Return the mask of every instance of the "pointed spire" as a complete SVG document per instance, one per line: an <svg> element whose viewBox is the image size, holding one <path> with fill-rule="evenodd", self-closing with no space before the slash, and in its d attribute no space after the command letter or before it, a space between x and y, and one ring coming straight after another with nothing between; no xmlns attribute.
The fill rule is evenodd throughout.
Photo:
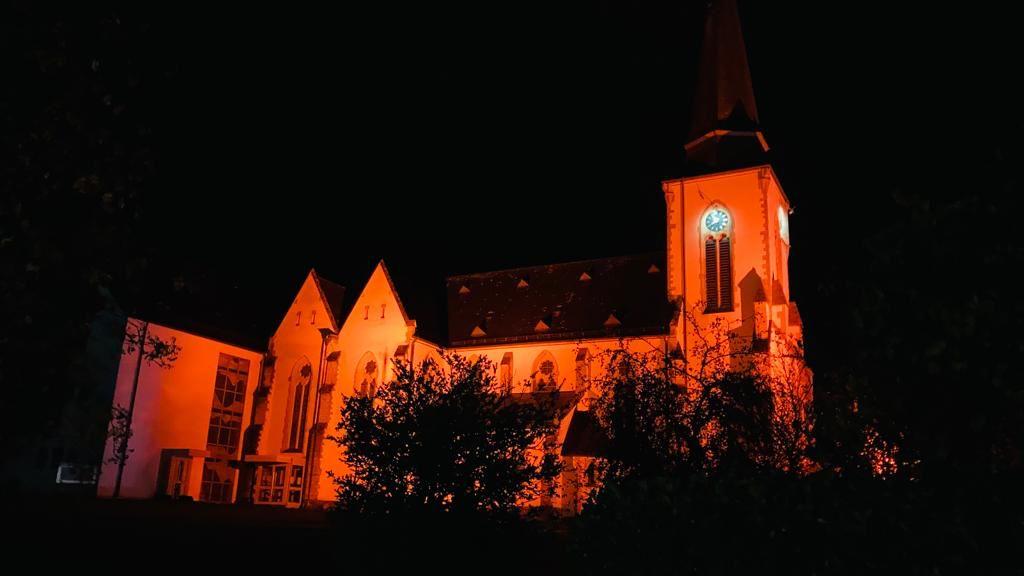
<svg viewBox="0 0 1024 576"><path fill-rule="evenodd" d="M720 128L731 119L744 122L750 127L757 124L758 118L745 46L735 0L711 0L708 6L700 59L697 92L695 99L690 140L698 138L713 130Z"/></svg>
<svg viewBox="0 0 1024 576"><path fill-rule="evenodd" d="M760 133L758 116L746 50L735 0L710 0L707 10L700 59L696 94L694 100L691 129L686 147L689 158L714 166L739 160L738 156L744 156L768 150ZM719 145L720 139L728 136L747 136L742 142L729 142L730 149L723 155Z"/></svg>

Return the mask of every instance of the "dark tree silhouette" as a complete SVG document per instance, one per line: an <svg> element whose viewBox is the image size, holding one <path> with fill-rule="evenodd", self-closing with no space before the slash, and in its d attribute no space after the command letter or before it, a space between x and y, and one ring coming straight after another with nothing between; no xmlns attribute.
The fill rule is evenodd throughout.
<svg viewBox="0 0 1024 576"><path fill-rule="evenodd" d="M99 351L86 346L103 329L100 313L121 317L133 297L143 289L143 278L151 264L142 232L147 197L155 174L153 97L172 76L172 63L147 50L146 37L154 21L143 13L102 5L59 6L14 1L7 8L0 28L12 47L4 56L6 82L0 94L0 168L4 175L0 183L0 322L6 328L0 340L0 377L5 393L0 444L9 455L30 446L29 462L36 457L33 450L58 433L77 441L75 433L88 425L103 429L109 416L108 375L96 369ZM5 457L4 466L25 466L25 459ZM88 462L93 454L77 454Z"/></svg>
<svg viewBox="0 0 1024 576"><path fill-rule="evenodd" d="M692 349L685 359L660 351L642 353L628 350L625 346L603 353L599 359L606 365L592 383L596 398L590 403L608 438L607 471L613 478L668 476L713 472L720 467L769 468L801 475L813 467L807 457L813 434L810 379L798 344L776 335L773 358L763 352L764 346L748 338L746 345L734 335L733 326L719 320L702 327L695 320L696 310L690 310L684 319L691 324Z"/></svg>
<svg viewBox="0 0 1024 576"><path fill-rule="evenodd" d="M513 511L517 502L537 496L545 480L553 479L558 471L554 457L543 443L554 431L553 413L540 394L535 401L520 401L496 383L493 364L485 359L470 360L455 354L444 356L444 367L427 360L418 366L396 361L394 380L380 387L375 397L347 398L336 434L330 438L343 448L343 457L352 474L336 478L339 508L347 511L392 514L425 512L502 513Z"/></svg>

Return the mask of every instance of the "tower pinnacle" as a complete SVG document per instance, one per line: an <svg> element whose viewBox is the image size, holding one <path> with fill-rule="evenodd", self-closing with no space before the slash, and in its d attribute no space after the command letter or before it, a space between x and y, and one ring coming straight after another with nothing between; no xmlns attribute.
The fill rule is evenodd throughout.
<svg viewBox="0 0 1024 576"><path fill-rule="evenodd" d="M688 162L692 167L701 166L706 169L725 169L762 160L768 148L760 129L745 45L735 0L711 0L707 10L691 127L686 147Z"/></svg>

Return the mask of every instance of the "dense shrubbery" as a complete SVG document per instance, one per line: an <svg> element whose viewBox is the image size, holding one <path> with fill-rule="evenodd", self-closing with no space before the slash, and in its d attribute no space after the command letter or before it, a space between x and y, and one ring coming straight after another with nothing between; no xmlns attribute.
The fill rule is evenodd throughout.
<svg viewBox="0 0 1024 576"><path fill-rule="evenodd" d="M395 380L380 389L374 397L351 398L344 404L337 435L331 438L341 446L352 474L336 478L339 508L347 511L374 514L434 514L439 512L504 514L512 511L519 500L532 498L544 481L558 473L553 453L545 453L540 443L554 432L553 416L543 397L534 402L515 402L506 390L496 385L492 365L485 359L472 360L456 355L446 355L443 368L428 360L416 367L408 363L395 363Z"/></svg>

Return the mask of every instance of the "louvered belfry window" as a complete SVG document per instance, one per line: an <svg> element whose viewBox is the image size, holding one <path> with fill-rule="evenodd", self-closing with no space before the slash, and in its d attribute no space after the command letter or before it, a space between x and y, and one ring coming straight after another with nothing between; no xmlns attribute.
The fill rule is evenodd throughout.
<svg viewBox="0 0 1024 576"><path fill-rule="evenodd" d="M719 205L713 205L702 217L702 231L704 242L704 273L706 306L705 311L711 313L733 311L733 282L731 245L732 217L725 208Z"/></svg>
<svg viewBox="0 0 1024 576"><path fill-rule="evenodd" d="M705 269L706 291L707 298L706 307L708 311L717 310L719 306L718 273L717 242L714 238L708 237L705 243Z"/></svg>
<svg viewBox="0 0 1024 576"><path fill-rule="evenodd" d="M719 285L721 292L719 304L719 309L724 310L733 310L733 304L732 276L731 265L731 243L729 237L725 236L718 241L719 259L718 275L719 277Z"/></svg>

